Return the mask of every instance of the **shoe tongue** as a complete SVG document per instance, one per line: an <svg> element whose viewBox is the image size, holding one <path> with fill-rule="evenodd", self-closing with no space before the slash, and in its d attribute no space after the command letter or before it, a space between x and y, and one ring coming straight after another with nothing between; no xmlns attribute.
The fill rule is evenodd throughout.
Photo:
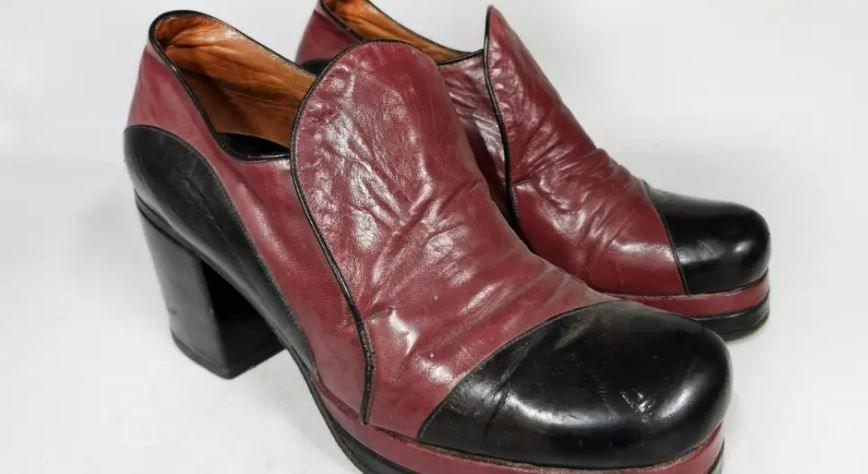
<svg viewBox="0 0 868 474"><path fill-rule="evenodd" d="M506 135L512 182L518 182L539 166L545 166L548 161L571 155L581 156L594 151L596 147L567 107L519 37L496 8L489 7L487 21L485 45L486 72L503 124Z"/></svg>

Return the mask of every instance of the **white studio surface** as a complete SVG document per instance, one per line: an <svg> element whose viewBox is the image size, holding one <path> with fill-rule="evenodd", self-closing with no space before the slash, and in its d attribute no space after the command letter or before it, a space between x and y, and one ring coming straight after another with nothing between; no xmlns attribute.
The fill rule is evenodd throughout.
<svg viewBox="0 0 868 474"><path fill-rule="evenodd" d="M591 136L637 175L662 189L745 203L765 214L773 233L771 321L757 334L729 344L734 364L734 395L727 420L726 473L868 472L868 458L862 454L868 420L868 317L862 297L868 283L868 60L868 4L863 0L654 0L500 0L496 1ZM47 4L14 0L3 3L0 35L0 209L4 222L0 241L0 473L356 473L332 439L290 357L284 353L230 383L217 378L187 360L172 344L159 291L139 225L122 157L121 137L146 29L154 17L166 10L194 9L218 16L291 59L315 0L249 1L85 0ZM481 47L486 0L442 0L427 2L379 0L378 5L400 21L447 45L469 50Z"/></svg>

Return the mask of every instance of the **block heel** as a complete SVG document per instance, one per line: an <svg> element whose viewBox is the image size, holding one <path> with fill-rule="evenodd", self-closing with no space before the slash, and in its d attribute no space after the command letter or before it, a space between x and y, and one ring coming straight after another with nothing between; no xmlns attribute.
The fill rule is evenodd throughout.
<svg viewBox="0 0 868 474"><path fill-rule="evenodd" d="M165 232L146 215L147 211L142 209L140 216L165 303L169 313L172 337L181 351L198 364L222 378L232 379L261 363L282 350L282 345L259 314L241 294L196 255Z"/></svg>

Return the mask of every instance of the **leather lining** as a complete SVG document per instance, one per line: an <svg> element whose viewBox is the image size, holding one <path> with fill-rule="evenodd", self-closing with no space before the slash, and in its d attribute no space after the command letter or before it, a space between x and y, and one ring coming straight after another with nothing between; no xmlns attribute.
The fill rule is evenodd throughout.
<svg viewBox="0 0 868 474"><path fill-rule="evenodd" d="M164 18L154 29L155 38L167 57L180 71L207 114L217 132L254 136L288 146L297 109L314 80L312 75L247 37L235 29L211 17L192 14Z"/></svg>
<svg viewBox="0 0 868 474"><path fill-rule="evenodd" d="M389 17L381 11L368 0L324 0L324 5L339 19L345 23L364 39L368 40L383 39L400 41L411 44L420 49L436 61L446 61L462 57L465 53L449 49L433 42L407 29Z"/></svg>

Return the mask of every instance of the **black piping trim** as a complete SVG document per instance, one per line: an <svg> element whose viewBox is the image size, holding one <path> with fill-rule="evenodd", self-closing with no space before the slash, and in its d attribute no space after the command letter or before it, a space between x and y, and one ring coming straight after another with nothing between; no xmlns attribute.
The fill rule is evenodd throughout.
<svg viewBox="0 0 868 474"><path fill-rule="evenodd" d="M308 100L317 87L328 74L337 61L350 52L362 47L372 44L394 44L413 47L399 41L387 40L376 40L350 46L337 55L316 79L299 105L293 127L290 143L290 167L296 192L306 217L335 276L340 286L354 318L365 357L365 385L360 408L360 418L364 424L368 424L372 381L375 368L374 352L362 318L345 278L313 216L302 188L298 173L297 153L297 137L300 122L305 111Z"/></svg>
<svg viewBox="0 0 868 474"><path fill-rule="evenodd" d="M353 36L359 41L365 41L365 38L364 38L348 25L340 18L326 5L325 0L319 0L319 4L323 11L336 23L345 31L349 33Z"/></svg>
<svg viewBox="0 0 868 474"><path fill-rule="evenodd" d="M678 254L668 223L664 215L659 210L656 203L653 198L650 188L647 182L643 180L642 182L645 193L652 205L665 230L669 243L670 251L672 252L685 295L693 295L691 291Z"/></svg>
<svg viewBox="0 0 868 474"><path fill-rule="evenodd" d="M490 67L490 25L494 6L489 6L486 17L485 34L483 52L484 74L490 102L494 111L497 120L502 142L504 158L504 165L505 191L507 198L509 210L508 221L516 232L525 243L529 249L533 249L522 229L519 217L519 212L512 185L510 150L505 122L492 83Z"/></svg>
<svg viewBox="0 0 868 474"><path fill-rule="evenodd" d="M279 153L260 155L252 155L240 153L233 149L215 128L206 111L179 69L166 54L156 37L156 28L163 20L188 16L196 16L215 21L237 33L249 41L261 48L267 53L281 60L301 73L315 79L315 76L294 62L288 59L252 38L224 21L210 15L190 10L178 10L164 13L156 18L150 26L148 36L149 42L163 62L180 82L202 117L212 136L223 150L234 159L247 162L265 162L289 158L289 153Z"/></svg>
<svg viewBox="0 0 868 474"><path fill-rule="evenodd" d="M271 289L278 295L291 322L300 335L304 350L311 362L312 368L315 369L315 361L312 350L302 329L284 294L278 287L270 270L264 261L247 230L221 180L210 163L201 153L179 136L167 130L149 125L133 125L126 128L126 130L137 129L148 129L168 136L176 140L199 158L218 185L227 209L235 223L239 228L244 236L246 243L255 257L258 265L265 275ZM139 211L158 218L163 222L158 222L154 219L150 219L158 229L171 236L180 244L192 252L226 280L231 281L220 267L208 257L181 238L179 233L173 230L167 220L149 206L136 194L135 200ZM268 322L267 318L263 318L272 329L273 333L279 336L281 332L277 330ZM280 337L282 343L289 349L296 350Z"/></svg>
<svg viewBox="0 0 868 474"><path fill-rule="evenodd" d="M455 384L453 388L427 417L421 425L416 438L420 444L424 444L428 446L438 446L425 443L422 438L424 433L437 414L438 414L445 408L445 404L451 395L463 382L468 376L491 360L519 340L531 333L564 318L576 315L589 309L595 307L609 304L618 303L621 301L603 301L597 303L563 312L552 317L516 336L502 345L488 356L466 375L465 378Z"/></svg>
<svg viewBox="0 0 868 474"><path fill-rule="evenodd" d="M455 49L441 44L426 37L407 27L402 23L396 20L382 10L370 0L364 0L377 12L410 34L437 47L439 47L458 55L458 57L447 60L442 63L436 63L439 65L462 60L477 53L473 52L467 52ZM343 29L352 35L360 41L378 41L378 39L373 40L364 37L356 31L342 19L340 18L326 5L325 0L319 0L320 7ZM395 40L380 40L383 41L397 41Z"/></svg>
<svg viewBox="0 0 868 474"><path fill-rule="evenodd" d="M478 56L483 54L483 50L481 49L476 51L468 52L460 56L450 59L441 61L435 63L439 66L446 66L464 61Z"/></svg>
<svg viewBox="0 0 868 474"><path fill-rule="evenodd" d="M481 49L476 51L468 53L466 55L448 60L437 62L437 66L442 68L450 66L471 59L484 56L484 51L485 50Z"/></svg>

